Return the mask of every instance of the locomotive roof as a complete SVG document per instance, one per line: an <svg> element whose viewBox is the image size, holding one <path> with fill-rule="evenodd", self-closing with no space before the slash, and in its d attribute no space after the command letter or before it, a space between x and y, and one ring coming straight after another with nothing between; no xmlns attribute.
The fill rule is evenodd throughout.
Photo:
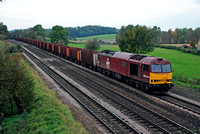
<svg viewBox="0 0 200 134"><path fill-rule="evenodd" d="M124 52L117 52L108 50L104 50L100 52L103 55L109 56L115 58L123 59L128 60L132 60L136 62L140 62L148 64L152 64L150 63L154 64L158 63L159 64L170 64L170 62L164 59L163 58L150 56L137 54Z"/></svg>
<svg viewBox="0 0 200 134"><path fill-rule="evenodd" d="M170 62L163 58L157 57L148 56L148 57L143 59L141 62L145 63L149 63L156 64L156 63L161 64L170 64Z"/></svg>
<svg viewBox="0 0 200 134"><path fill-rule="evenodd" d="M131 55L134 55L132 53L122 52L115 52L112 57L123 59L127 59L126 60L130 59Z"/></svg>
<svg viewBox="0 0 200 134"><path fill-rule="evenodd" d="M145 63L149 64L147 63L151 63L155 64L156 63L169 64L170 62L162 58L158 57L149 56L145 55L136 54L124 52L115 52L111 57L123 59L128 60L135 60L139 62Z"/></svg>
<svg viewBox="0 0 200 134"><path fill-rule="evenodd" d="M115 52L112 57L123 59L130 60L138 60L139 61L146 57L151 57L149 56L143 55L131 53L123 52Z"/></svg>

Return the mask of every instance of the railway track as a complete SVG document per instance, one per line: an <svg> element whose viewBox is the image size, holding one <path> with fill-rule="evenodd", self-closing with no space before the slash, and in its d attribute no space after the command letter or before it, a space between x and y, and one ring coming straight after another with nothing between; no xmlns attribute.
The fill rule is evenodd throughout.
<svg viewBox="0 0 200 134"><path fill-rule="evenodd" d="M96 82L84 75L77 72L74 72L73 69L67 68L67 70L63 70L63 73L67 71L73 77L74 77L89 87L95 91L92 92L99 91L104 97L105 95L107 100L109 98L110 103L115 106L122 111L131 118L136 120L144 124L154 132L157 133L172 133L170 132L177 133L192 133L192 131L184 127L177 123L162 116L139 104L138 104L131 100L115 92L114 92L100 83ZM58 67L62 65L56 61L52 61L56 63L51 63ZM92 82L97 84L91 86L88 81ZM87 82L86 80L87 78L88 80ZM150 117L152 118L147 118Z"/></svg>
<svg viewBox="0 0 200 134"><path fill-rule="evenodd" d="M188 110L192 112L200 115L200 106L191 102L185 100L174 96L168 93L163 96L156 96L159 98L163 99L163 100L178 106Z"/></svg>
<svg viewBox="0 0 200 134"><path fill-rule="evenodd" d="M78 88L58 74L47 65L30 53L27 50L23 49L24 53L30 58L44 71L53 79L64 89L75 99L83 106L94 116L112 133L134 133L139 134L140 132L135 129L113 113L107 109L99 103L97 101L86 94Z"/></svg>

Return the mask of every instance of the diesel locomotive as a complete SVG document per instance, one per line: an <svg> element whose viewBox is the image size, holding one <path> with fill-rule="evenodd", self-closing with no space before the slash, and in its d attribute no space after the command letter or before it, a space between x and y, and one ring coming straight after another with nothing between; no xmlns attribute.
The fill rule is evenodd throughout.
<svg viewBox="0 0 200 134"><path fill-rule="evenodd" d="M44 50L72 61L96 71L98 71L103 74L122 80L137 88L145 91L149 91L162 93L166 92L173 87L172 80L172 72L171 63L163 58L144 55L130 53L122 52L118 52L106 50L100 52L84 49L78 48L62 45L46 42L30 39L21 38L17 38L18 41L20 41L31 44Z"/></svg>

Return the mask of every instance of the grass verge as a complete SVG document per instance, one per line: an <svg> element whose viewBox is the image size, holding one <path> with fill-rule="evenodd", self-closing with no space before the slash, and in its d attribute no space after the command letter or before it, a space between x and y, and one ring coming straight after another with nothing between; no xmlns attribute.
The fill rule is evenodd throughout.
<svg viewBox="0 0 200 134"><path fill-rule="evenodd" d="M31 112L24 112L23 114L19 115L12 116L8 118L3 119L1 131L6 134L15 133L87 133L87 131L83 128L81 124L75 121L69 108L65 105L58 99L57 100L56 94L54 91L50 90L42 79L37 72L30 67L29 63L28 63L23 60L21 64L24 64L25 69L28 69L31 74L34 78L35 86L34 93L35 91L35 99Z"/></svg>

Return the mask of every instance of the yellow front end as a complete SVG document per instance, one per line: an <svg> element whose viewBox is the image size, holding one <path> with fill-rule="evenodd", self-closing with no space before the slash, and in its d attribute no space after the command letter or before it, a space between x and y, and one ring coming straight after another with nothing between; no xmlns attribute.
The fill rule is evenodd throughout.
<svg viewBox="0 0 200 134"><path fill-rule="evenodd" d="M172 82L172 72L168 73L151 73L150 71L150 76L149 83L152 84L171 84Z"/></svg>

